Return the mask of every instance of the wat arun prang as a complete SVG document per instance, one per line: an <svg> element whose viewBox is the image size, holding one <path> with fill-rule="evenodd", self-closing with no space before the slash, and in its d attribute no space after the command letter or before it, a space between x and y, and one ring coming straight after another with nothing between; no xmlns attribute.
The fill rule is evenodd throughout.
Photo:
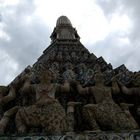
<svg viewBox="0 0 140 140"><path fill-rule="evenodd" d="M123 65L115 69L113 69L111 64L107 64L102 57L97 58L94 54L89 52L80 42L80 38L76 30L72 25L69 19L65 16L58 17L58 19L55 27L50 37L51 39L51 43L43 53L43 54L33 66L29 66L7 86L0 86L0 131L1 135L14 134L18 135L23 134L37 133L53 134L51 135L62 134L66 132L78 132L93 131L97 132L108 131L135 130L139 129L140 125L140 72L131 72Z"/></svg>

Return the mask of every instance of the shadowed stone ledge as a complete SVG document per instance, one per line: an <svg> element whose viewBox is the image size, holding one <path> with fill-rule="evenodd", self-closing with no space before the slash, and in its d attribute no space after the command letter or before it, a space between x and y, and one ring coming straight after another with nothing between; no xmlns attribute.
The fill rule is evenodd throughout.
<svg viewBox="0 0 140 140"><path fill-rule="evenodd" d="M90 131L86 131L82 133L67 132L67 133L60 135L56 134L56 135L37 134L22 135L18 135L0 136L0 140L140 140L140 130L136 130L132 131L128 131L114 132L107 131L101 132Z"/></svg>

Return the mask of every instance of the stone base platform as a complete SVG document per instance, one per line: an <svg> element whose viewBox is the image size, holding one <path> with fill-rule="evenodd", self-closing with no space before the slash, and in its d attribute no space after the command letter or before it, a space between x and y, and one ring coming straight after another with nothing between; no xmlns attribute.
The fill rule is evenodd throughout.
<svg viewBox="0 0 140 140"><path fill-rule="evenodd" d="M66 134L60 135L53 135L37 134L31 134L26 136L24 135L17 136L19 135L0 136L0 140L140 140L140 130L136 130L134 131L128 131L114 132L110 132L106 131L102 132L86 131L87 132L79 133L67 132Z"/></svg>

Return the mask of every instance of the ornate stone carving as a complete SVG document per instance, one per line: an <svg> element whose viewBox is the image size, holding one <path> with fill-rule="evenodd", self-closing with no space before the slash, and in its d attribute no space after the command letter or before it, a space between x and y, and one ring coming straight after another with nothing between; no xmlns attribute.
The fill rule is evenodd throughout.
<svg viewBox="0 0 140 140"><path fill-rule="evenodd" d="M7 86L0 86L0 132L6 134L27 133L38 133L45 132L54 134L55 133L60 133L64 131L83 131L88 130L92 131L111 130L136 129L140 127L140 72L131 72L123 65L115 69L113 69L111 64L107 64L105 60L101 57L97 58L94 54L90 53L80 42L80 38L75 28L73 28L71 23L67 17L63 16L58 19L57 24L51 36L51 44L44 50L42 55L32 67L29 66Z"/></svg>
<svg viewBox="0 0 140 140"><path fill-rule="evenodd" d="M47 71L42 74L40 78L40 83L36 85L31 85L28 83L25 84L23 90L25 90L26 91L22 91L27 94L28 91L30 95L31 90L35 90L34 91L36 95L36 100L35 104L27 107L24 107L20 108L16 115L16 124L18 132L19 133L24 133L26 132L28 127L37 127L42 126L43 131L45 131L52 134L53 133L59 133L65 131L66 131L66 117L65 112L63 108L60 104L58 100L55 99L55 93L58 88L61 88L61 92L63 92L69 90L69 86L68 83L65 83L64 86L60 86L56 84L52 84L51 81L53 77L52 73L49 71Z"/></svg>
<svg viewBox="0 0 140 140"><path fill-rule="evenodd" d="M104 86L104 83L103 74L102 74L98 72L98 73L95 74L95 86L87 88L82 88L79 84L78 87L77 87L80 94L92 94L93 99L93 103L92 104L88 104L84 106L83 113L86 114L86 120L88 121L92 128L92 130L98 130L99 128L97 122L99 123L101 128L104 130L108 129L110 130L114 130L121 129L119 130L128 129L137 129L138 127L137 123L133 120L131 115L129 113L129 117L128 118L128 114L124 111L113 101L111 93L111 88L109 87ZM115 89L119 87L116 87L112 89Z"/></svg>
<svg viewBox="0 0 140 140"><path fill-rule="evenodd" d="M62 75L64 80L66 80L71 81L76 79L76 75L74 71L73 72L73 67L71 63L66 63L65 68L65 70Z"/></svg>

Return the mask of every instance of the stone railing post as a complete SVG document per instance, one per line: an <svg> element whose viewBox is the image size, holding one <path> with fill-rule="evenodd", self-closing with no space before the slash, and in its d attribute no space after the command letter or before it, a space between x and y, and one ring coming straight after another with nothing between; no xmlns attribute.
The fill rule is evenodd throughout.
<svg viewBox="0 0 140 140"><path fill-rule="evenodd" d="M74 132L75 118L74 119L75 106L80 105L82 104L79 102L68 102L67 107L67 131L70 132Z"/></svg>

